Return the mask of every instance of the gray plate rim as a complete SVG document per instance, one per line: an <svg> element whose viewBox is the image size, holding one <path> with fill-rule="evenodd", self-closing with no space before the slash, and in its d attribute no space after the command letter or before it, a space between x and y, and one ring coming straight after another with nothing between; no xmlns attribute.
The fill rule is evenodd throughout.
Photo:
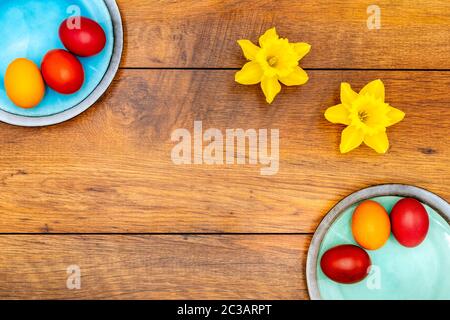
<svg viewBox="0 0 450 320"><path fill-rule="evenodd" d="M308 250L306 266L306 277L308 292L311 300L321 300L320 292L318 287L317 278L317 265L320 246L325 235L332 224L347 208L358 202L371 198L382 196L390 196L413 197L432 208L446 220L450 225L450 204L442 198L435 194L425 189L411 185L399 184L383 184L365 188L351 194L340 201L328 212L320 223L313 236Z"/></svg>
<svg viewBox="0 0 450 320"><path fill-rule="evenodd" d="M114 38L114 42L113 53L107 70L103 78L94 90L83 101L69 109L56 114L42 117L30 117L13 114L0 109L0 121L13 125L27 127L39 127L53 125L72 119L86 110L90 107L104 94L111 84L119 68L123 50L123 26L119 8L115 0L103 0L108 8L111 18L113 26Z"/></svg>

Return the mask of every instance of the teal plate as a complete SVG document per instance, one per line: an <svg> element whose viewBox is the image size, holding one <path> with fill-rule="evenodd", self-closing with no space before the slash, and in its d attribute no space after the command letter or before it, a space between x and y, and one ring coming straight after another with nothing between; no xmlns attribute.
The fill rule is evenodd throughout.
<svg viewBox="0 0 450 320"><path fill-rule="evenodd" d="M346 198L335 207L324 220L315 235L308 254L307 272L308 286L311 298L315 299L340 300L368 299L372 300L423 299L450 299L450 278L448 274L450 267L450 226L448 222L450 207L444 200L425 190L411 186L397 185L383 185L362 190ZM414 248L408 248L401 246L391 234L387 243L380 249L368 252L373 265L368 277L361 282L349 285L336 283L325 276L320 267L320 258L328 249L341 244L356 244L353 238L351 230L351 220L354 209L363 200L371 199L378 202L389 212L397 201L404 197L415 197L423 203L429 215L430 221L430 227L426 239L418 246Z"/></svg>
<svg viewBox="0 0 450 320"><path fill-rule="evenodd" d="M114 0L15 0L13 1L0 1L0 19L2 27L0 31L0 39L2 39L2 49L0 53L0 120L13 124L29 126L54 124L68 119L80 113L92 105L107 88L111 82L117 70L122 52L122 25L118 8ZM17 58L27 58L33 61L40 67L43 58L49 50L64 48L58 34L59 26L65 19L78 14L88 17L98 22L104 30L107 38L106 47L96 56L83 58L78 57L84 67L85 75L85 81L81 89L74 94L68 95L60 94L47 87L45 97L37 107L30 109L23 109L14 105L7 96L4 87L4 75L9 64ZM76 107L76 110L69 110Z"/></svg>

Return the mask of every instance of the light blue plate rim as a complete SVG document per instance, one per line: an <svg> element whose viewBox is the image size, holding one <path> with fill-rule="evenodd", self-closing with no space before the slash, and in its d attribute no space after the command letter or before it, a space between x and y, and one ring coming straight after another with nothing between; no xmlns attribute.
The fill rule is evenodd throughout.
<svg viewBox="0 0 450 320"><path fill-rule="evenodd" d="M427 190L416 186L401 184L381 184L362 189L350 195L343 199L332 208L323 219L316 230L311 241L307 255L306 270L306 276L308 291L311 300L321 300L321 297L317 280L317 268L320 246L327 232L334 222L344 213L346 209L358 202L376 197L387 196L413 197L435 210L438 214L442 216L446 222L450 224L450 204L442 198Z"/></svg>
<svg viewBox="0 0 450 320"><path fill-rule="evenodd" d="M115 0L104 0L110 14L113 26L114 38L114 44L112 56L107 70L101 81L93 91L82 101L78 104L62 112L47 116L39 117L34 116L30 117L13 114L0 109L0 121L13 125L27 127L37 127L53 125L69 120L85 111L91 106L104 94L111 84L119 68L120 63L123 51L123 26L119 8Z"/></svg>

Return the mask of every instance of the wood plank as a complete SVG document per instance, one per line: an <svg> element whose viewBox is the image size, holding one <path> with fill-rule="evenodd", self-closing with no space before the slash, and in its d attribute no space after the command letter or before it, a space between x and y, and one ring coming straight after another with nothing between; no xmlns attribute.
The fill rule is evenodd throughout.
<svg viewBox="0 0 450 320"><path fill-rule="evenodd" d="M0 124L0 232L294 232L309 233L314 231L321 219L335 203L348 194L366 186L382 183L405 183L427 188L449 200L450 116L450 72L392 72L318 71L310 72L311 81L301 88L285 88L273 106L266 105L259 88L236 85L231 71L122 70L118 78L102 101L77 118L60 125L42 128L22 128ZM194 120L202 120L204 129L217 128L224 132L228 128L280 129L280 168L278 174L271 176L260 176L260 165L174 165L171 159L171 150L175 144L169 138L176 128L192 129ZM347 155L339 155L338 146L342 127L328 123L322 115L326 108L339 102L339 83L347 80L357 89L380 76L386 83L388 103L406 112L406 119L388 130L392 148L387 155L379 155L365 146Z"/></svg>
<svg viewBox="0 0 450 320"><path fill-rule="evenodd" d="M14 236L0 236L0 299L307 299L305 272L306 257L310 236L249 235L243 236L99 236L89 235L65 236L33 236L18 235ZM66 285L68 276L67 269L69 265L79 265L81 272L81 288L69 290Z"/></svg>
<svg viewBox="0 0 450 320"><path fill-rule="evenodd" d="M118 0L125 24L126 38L126 53L122 63L122 67L198 67L202 68L219 67L241 67L244 61L236 40L244 38L256 41L261 34L270 27L276 26L282 36L294 41L303 41L312 44L312 51L304 60L303 65L308 68L385 68L396 69L400 68L431 69L450 69L450 2L446 0L429 0L405 1L380 0L375 2L364 0L276 0L243 1L239 0L190 0L180 1L166 0L152 1L130 0ZM367 8L374 4L379 5L381 12L381 30L369 30L367 26Z"/></svg>

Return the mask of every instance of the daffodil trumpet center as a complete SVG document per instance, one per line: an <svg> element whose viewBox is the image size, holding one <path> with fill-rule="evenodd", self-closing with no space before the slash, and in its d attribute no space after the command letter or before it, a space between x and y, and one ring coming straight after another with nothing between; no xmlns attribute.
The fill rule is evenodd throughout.
<svg viewBox="0 0 450 320"><path fill-rule="evenodd" d="M360 120L362 123L366 123L366 121L368 118L368 113L365 111L363 110L358 112L358 116Z"/></svg>
<svg viewBox="0 0 450 320"><path fill-rule="evenodd" d="M276 67L277 64L279 60L278 57L274 56L272 56L267 58L267 63L272 67Z"/></svg>
<svg viewBox="0 0 450 320"><path fill-rule="evenodd" d="M380 100L378 100L374 97L369 95L361 95L355 100L354 100L350 107L350 115L349 115L353 125L357 127L367 134L372 135L385 130L386 125L387 127L388 119L387 114L389 109L389 105Z"/></svg>

